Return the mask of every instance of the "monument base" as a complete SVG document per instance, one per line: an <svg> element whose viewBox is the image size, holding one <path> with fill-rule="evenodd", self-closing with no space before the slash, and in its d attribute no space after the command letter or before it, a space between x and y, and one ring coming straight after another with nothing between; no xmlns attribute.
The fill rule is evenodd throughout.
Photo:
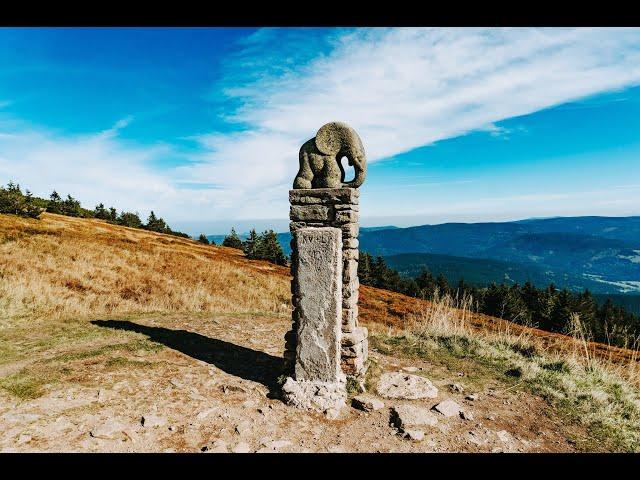
<svg viewBox="0 0 640 480"><path fill-rule="evenodd" d="M347 394L346 389L346 381L332 382L308 381L298 381L288 377L282 387L282 392L285 403L298 408L326 413L328 416L333 415L346 405Z"/></svg>

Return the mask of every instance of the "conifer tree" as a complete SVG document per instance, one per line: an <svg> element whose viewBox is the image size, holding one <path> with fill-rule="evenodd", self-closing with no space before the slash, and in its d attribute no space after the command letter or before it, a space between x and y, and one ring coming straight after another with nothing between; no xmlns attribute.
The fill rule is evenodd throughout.
<svg viewBox="0 0 640 480"><path fill-rule="evenodd" d="M225 237L222 244L223 246L233 248L239 249L243 249L243 243L237 234L234 228L232 227L230 234Z"/></svg>
<svg viewBox="0 0 640 480"><path fill-rule="evenodd" d="M198 242L203 244L205 245L209 245L210 243L206 236L202 233L201 233L198 238Z"/></svg>
<svg viewBox="0 0 640 480"><path fill-rule="evenodd" d="M62 214L62 199L58 193L54 190L50 196L50 198L45 211L52 213L57 214Z"/></svg>

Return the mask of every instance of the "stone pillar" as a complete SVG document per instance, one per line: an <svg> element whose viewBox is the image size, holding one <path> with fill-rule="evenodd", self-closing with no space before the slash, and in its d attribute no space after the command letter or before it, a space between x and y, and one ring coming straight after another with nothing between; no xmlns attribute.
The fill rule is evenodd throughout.
<svg viewBox="0 0 640 480"><path fill-rule="evenodd" d="M285 364L286 374L298 378L300 358L300 352L310 348L303 345L306 339L301 333L308 321L305 316L309 308L305 303L306 299L310 301L312 297L304 298L306 294L302 284L301 267L306 261L302 256L309 253L301 249L301 239L311 235L313 231L324 232L333 229L341 233L341 254L342 268L333 270L341 277L341 310L338 316L340 323L340 370L346 377L361 381L366 371L366 363L368 348L367 329L358 325L358 305L359 283L357 274L359 253L358 246L358 238L359 190L354 188L315 188L290 190L290 228L292 235L292 285L293 321L292 328L285 336ZM329 265L333 262L332 249L340 243L336 242L323 253L321 263ZM320 302L322 297L331 295L336 292L325 289L308 295L320 295L311 302ZM316 288L312 282L310 288Z"/></svg>

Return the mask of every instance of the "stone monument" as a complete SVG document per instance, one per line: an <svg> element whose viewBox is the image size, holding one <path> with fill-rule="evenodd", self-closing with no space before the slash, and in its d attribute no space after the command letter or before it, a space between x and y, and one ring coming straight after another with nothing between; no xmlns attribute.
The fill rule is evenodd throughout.
<svg viewBox="0 0 640 480"><path fill-rule="evenodd" d="M346 382L350 379L361 384L365 373L368 347L366 328L358 326L358 235L359 191L366 174L366 159L361 140L355 131L344 123L332 122L321 127L316 136L303 144L299 152L300 169L289 192L290 207L292 289L292 328L285 336L285 372L288 377L282 387L285 402L299 407L327 412L337 410L346 403ZM352 182L345 182L345 173L340 161L345 156L356 173Z"/></svg>

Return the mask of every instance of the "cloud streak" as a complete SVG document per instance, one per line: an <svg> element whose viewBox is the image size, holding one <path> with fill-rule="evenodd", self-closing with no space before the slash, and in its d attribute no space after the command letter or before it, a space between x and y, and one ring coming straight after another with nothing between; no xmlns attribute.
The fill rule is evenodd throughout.
<svg viewBox="0 0 640 480"><path fill-rule="evenodd" d="M0 176L22 182L41 195L53 188L72 193L89 205L99 201L142 212L154 208L171 221L216 218L285 218L287 214L286 192L296 172L298 148L326 122L337 119L349 123L360 133L371 163L480 128L495 135L509 134L494 123L594 94L640 84L640 29L457 29L383 29L335 30L320 35L314 30L261 30L240 44L240 50L225 64L227 75L211 91L233 107L223 115L229 129L192 136L200 150L189 153L189 164L159 170L156 163L159 159L184 155L178 147L167 145L143 146L123 141L119 135L135 118L125 117L106 130L92 135L63 137L51 131L0 120Z"/></svg>
<svg viewBox="0 0 640 480"><path fill-rule="evenodd" d="M237 197L244 198L252 192L290 182L297 169L297 151L302 142L311 137L320 125L332 120L346 121L360 133L367 150L369 161L373 162L479 128L502 134L493 122L529 113L600 92L626 87L640 83L640 29L377 29L353 31L333 39L333 50L306 63L279 70L280 76L247 72L247 83L225 91L240 105L229 118L245 128L231 135L211 134L198 137L206 151L197 164L182 168L179 174L187 180L222 183L233 189ZM255 215L276 216L286 214L284 202L260 196L267 204L244 203L243 211ZM265 35L254 38L250 46L252 56L274 48L278 35ZM245 57L240 54L238 62L251 68Z"/></svg>

